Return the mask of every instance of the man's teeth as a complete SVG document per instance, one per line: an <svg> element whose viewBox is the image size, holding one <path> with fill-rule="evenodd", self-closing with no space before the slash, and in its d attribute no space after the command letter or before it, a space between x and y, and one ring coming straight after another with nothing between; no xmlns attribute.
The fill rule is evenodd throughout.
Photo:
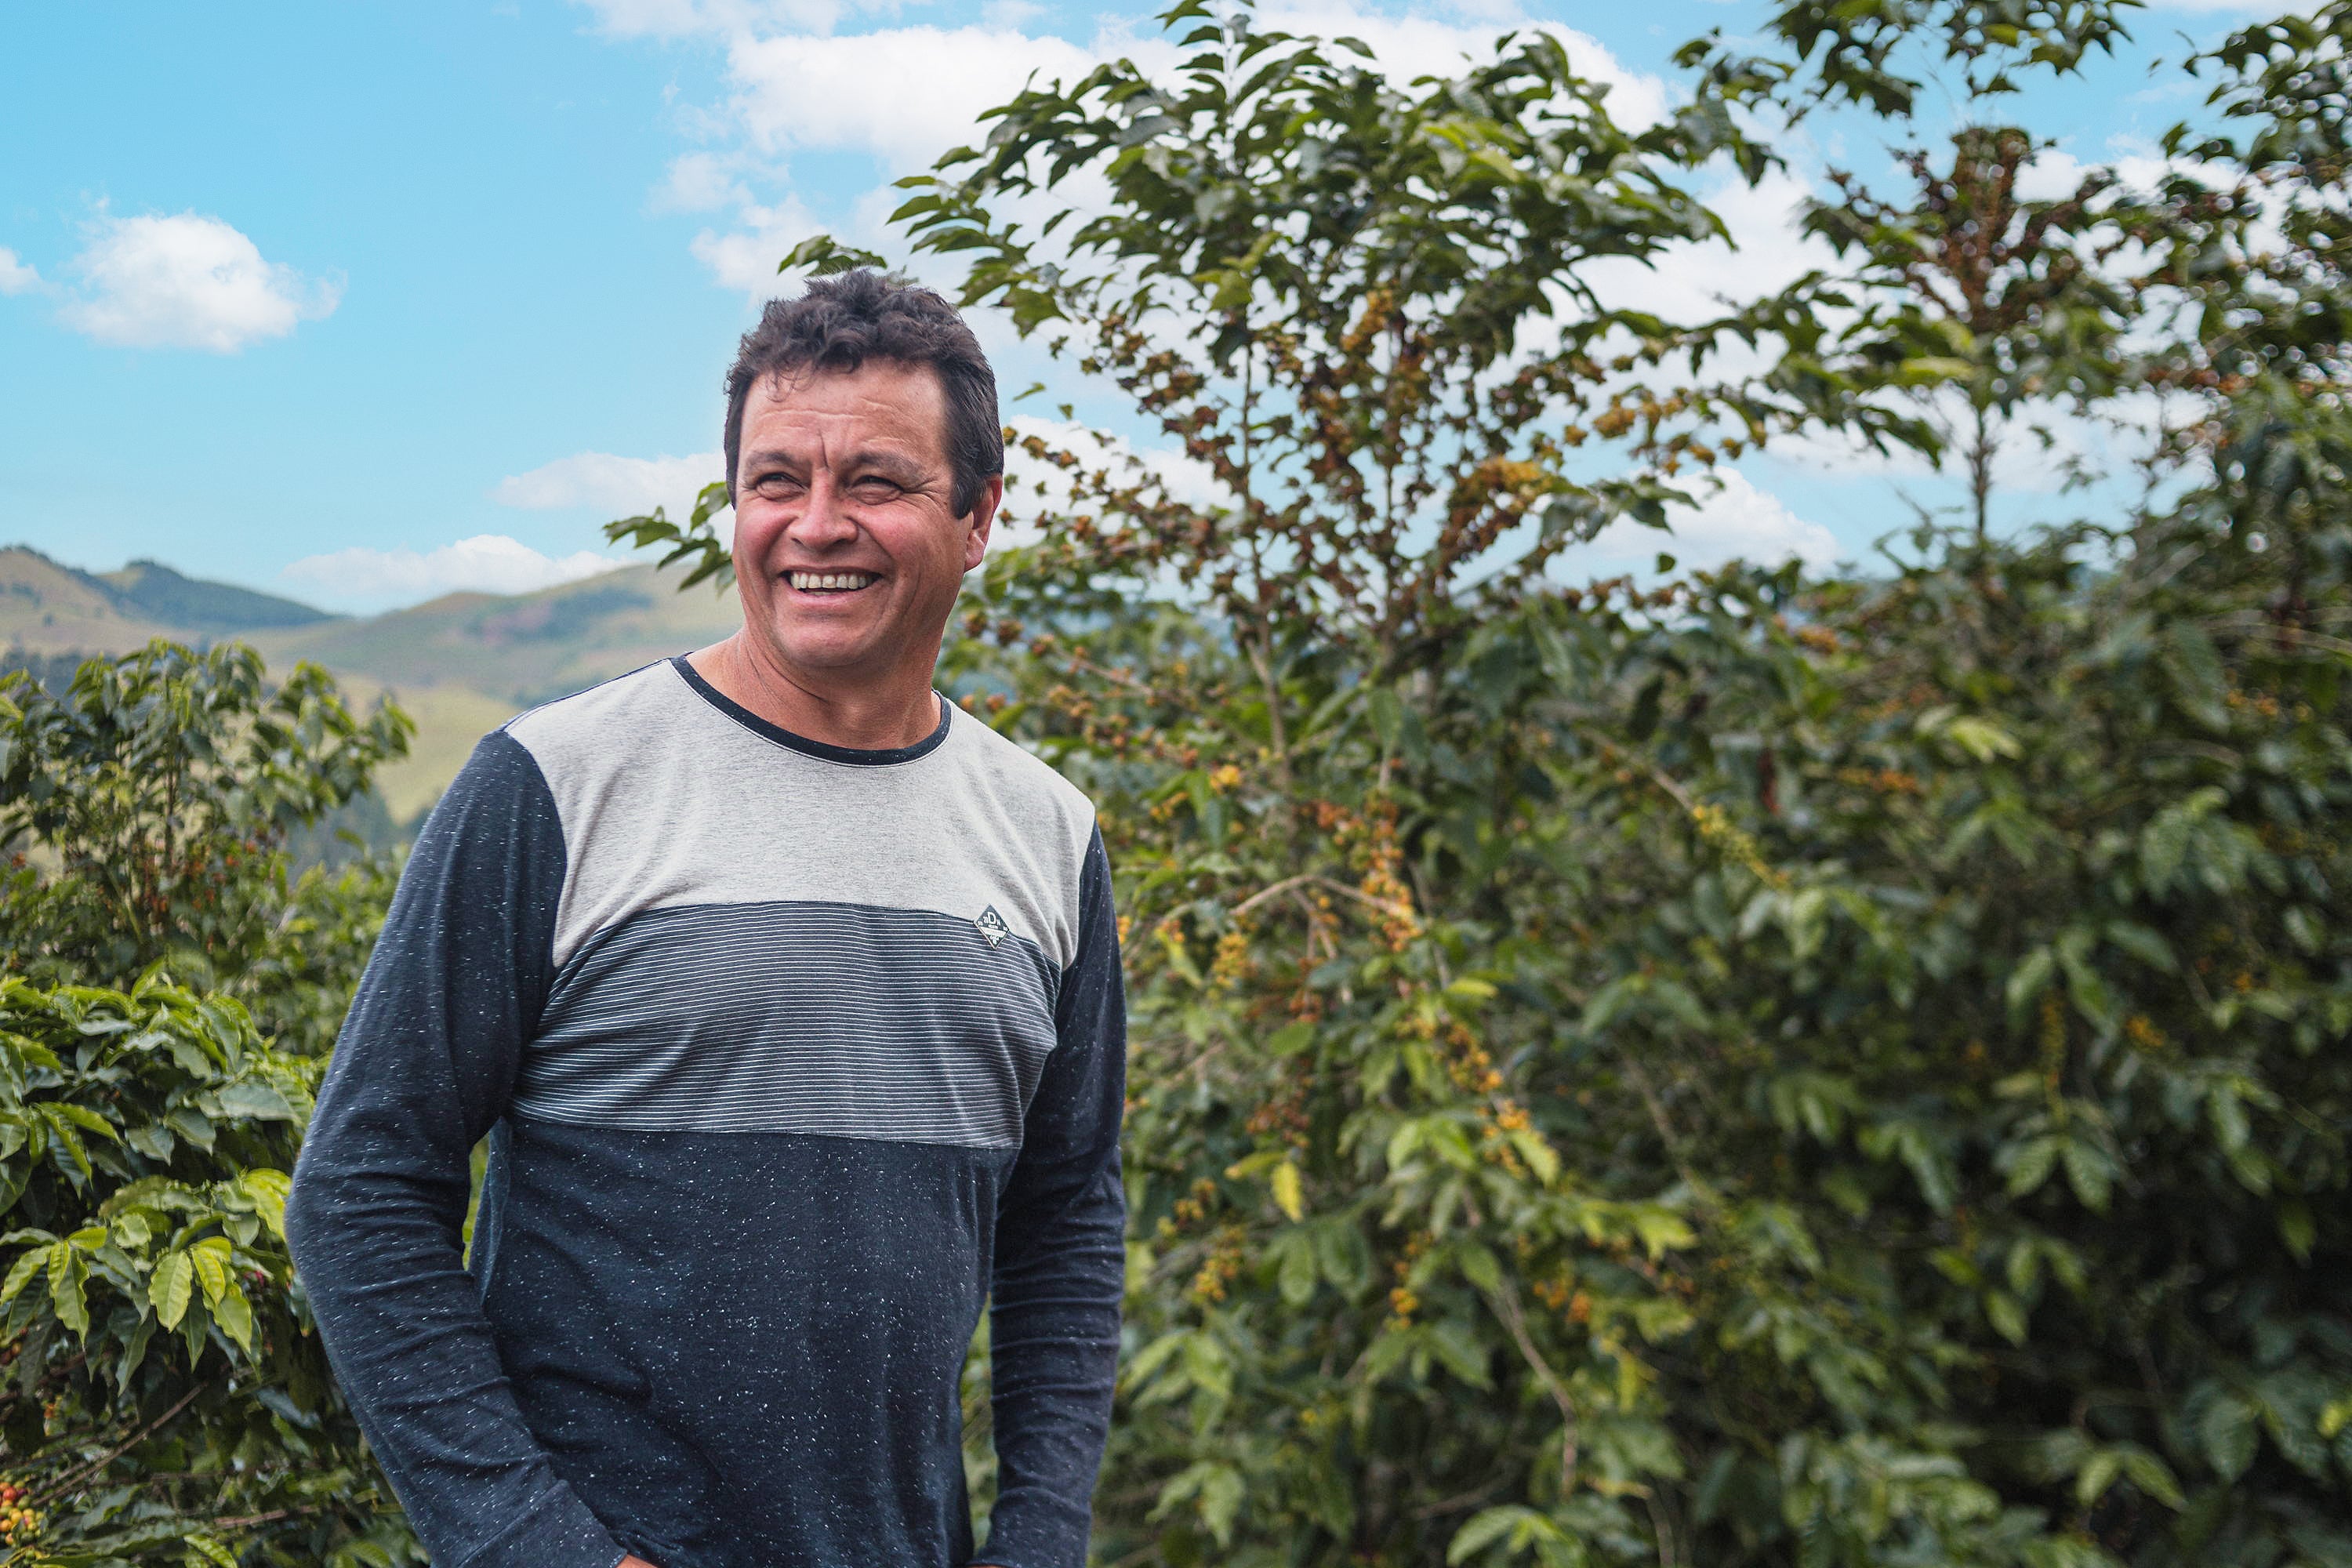
<svg viewBox="0 0 2352 1568"><path fill-rule="evenodd" d="M802 573L787 574L791 586L802 591L853 591L861 589L877 580L875 574L863 573Z"/></svg>

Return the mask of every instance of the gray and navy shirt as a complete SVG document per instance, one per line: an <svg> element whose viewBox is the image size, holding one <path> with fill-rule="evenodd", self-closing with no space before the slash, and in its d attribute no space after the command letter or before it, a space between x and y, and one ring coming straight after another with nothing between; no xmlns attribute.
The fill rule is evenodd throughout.
<svg viewBox="0 0 2352 1568"><path fill-rule="evenodd" d="M681 658L532 711L484 740L422 831L335 1052L294 1182L289 1233L326 1346L365 1433L438 1568L611 1568L626 1550L665 1568L954 1568L974 1555L961 1462L960 1370L984 1300L990 1303L999 1494L982 1561L1010 1568L1080 1568L1111 1398L1123 1260L1118 1145L1125 1062L1122 990L1108 864L1088 802L1036 758L966 718L901 751L844 751L778 730L717 693ZM469 1268L459 1252L472 1148L491 1144Z"/></svg>

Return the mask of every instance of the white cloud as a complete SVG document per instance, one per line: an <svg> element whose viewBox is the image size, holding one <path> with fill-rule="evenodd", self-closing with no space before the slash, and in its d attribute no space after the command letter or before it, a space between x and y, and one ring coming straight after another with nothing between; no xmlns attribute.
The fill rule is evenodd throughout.
<svg viewBox="0 0 2352 1568"><path fill-rule="evenodd" d="M1809 270L1835 265L1834 254L1826 243L1803 234L1798 226L1802 203L1813 193L1805 181L1785 172L1773 172L1753 186L1727 170L1723 178L1700 195L1702 201L1724 221L1730 241L1681 242L1667 247L1652 267L1628 258L1605 258L1582 268L1580 275L1609 305L1654 312L1669 320L1699 321L1720 312L1726 301L1746 303L1789 286Z"/></svg>
<svg viewBox="0 0 2352 1568"><path fill-rule="evenodd" d="M926 168L947 149L981 141L988 129L980 116L1034 80L1074 82L1104 60L1125 57L1153 75L1170 75L1182 53L1170 38L1110 22L1087 43L1023 28L1036 9L1030 0L999 0L986 8L986 23L950 28L922 24L835 35L834 26L851 8L819 0L795 5L741 0L584 0L612 34L669 37L698 34L726 44L730 96L697 119L697 133L713 145L677 159L653 200L657 206L700 211L731 202L734 223L698 235L691 248L722 284L761 299L777 291L776 262L793 243L824 228L897 255L880 220L902 197L887 182ZM1560 38L1580 72L1611 87L1610 110L1626 124L1647 125L1664 112L1670 97L1663 79L1626 70L1597 39L1560 26L1518 21L1517 0L1482 0L1454 9L1472 19L1454 22L1419 14L1390 16L1348 0L1299 0L1258 13L1262 29L1362 39L1373 51L1377 67L1399 84L1486 55L1504 26L1537 26ZM880 185L853 205L850 223L819 220L788 187L749 195L742 183L745 164L779 165L797 153L856 153L874 159ZM1084 208L1090 203L1085 174L1056 195ZM871 86L874 61L887 60L892 90L877 95ZM896 10L887 2L856 6L857 11Z"/></svg>
<svg viewBox="0 0 2352 1568"><path fill-rule="evenodd" d="M854 151L873 155L887 178L925 169L947 149L980 138L982 112L1012 98L1033 74L1074 79L1093 68L1100 55L1058 37L981 26L947 29L919 25L852 36L784 35L741 38L730 47L730 116L751 148L772 156L798 150ZM873 66L887 59L893 89L885 94L873 90Z"/></svg>
<svg viewBox="0 0 2352 1568"><path fill-rule="evenodd" d="M646 37L668 39L699 36L723 36L783 28L829 32L849 7L836 0L581 0L597 17L602 31L617 37Z"/></svg>
<svg viewBox="0 0 2352 1568"><path fill-rule="evenodd" d="M331 314L340 300L340 284L307 279L291 268L267 261L250 238L217 217L186 215L100 219L90 244L72 263L82 285L62 313L69 325L101 342L131 347L176 347L230 353L257 341L290 334L300 321Z"/></svg>
<svg viewBox="0 0 2352 1568"><path fill-rule="evenodd" d="M27 263L22 262L12 249L0 247L0 296L21 293L38 286L41 280L36 268Z"/></svg>
<svg viewBox="0 0 2352 1568"><path fill-rule="evenodd" d="M2168 159L2141 142L2110 144L2114 156L2104 164L2090 164L2066 147L2052 147L2042 151L2018 172L2017 196L2027 201L2060 201L2074 195L2085 177L2103 169L2117 175L2125 191L2143 195L2152 194L2165 179L2175 174L2195 174L2213 184L2226 186L2235 182L2227 165L2183 158Z"/></svg>
<svg viewBox="0 0 2352 1568"><path fill-rule="evenodd" d="M664 507L672 520L682 521L689 515L701 488L724 477L724 458L716 451L678 458L637 458L590 451L571 456L501 480L490 493L500 505L529 510L589 508L614 518L648 513L656 506Z"/></svg>
<svg viewBox="0 0 2352 1568"><path fill-rule="evenodd" d="M337 607L361 609L411 603L453 592L474 591L502 595L519 594L599 574L631 563L585 551L551 558L507 535L483 534L423 552L404 548L387 551L358 547L302 558L284 568L280 576Z"/></svg>
<svg viewBox="0 0 2352 1568"><path fill-rule="evenodd" d="M1264 29L1328 37L1353 36L1371 47L1378 68L1400 86L1425 74L1455 74L1464 68L1465 56L1477 60L1491 58L1494 42L1505 30L1542 31L1559 38L1578 73L1610 89L1607 110L1619 123L1641 129L1661 119L1668 104L1668 89L1661 78L1629 70L1594 37L1558 24L1526 20L1512 0L1486 5L1456 5L1472 18L1461 23L1440 21L1422 9L1393 16L1346 0L1299 0L1293 4L1270 5L1257 14L1256 25Z"/></svg>
<svg viewBox="0 0 2352 1568"><path fill-rule="evenodd" d="M720 153L705 152L684 154L671 163L663 184L656 191L653 205L660 212L707 212L735 204L748 204L751 198L733 170L732 161Z"/></svg>
<svg viewBox="0 0 2352 1568"><path fill-rule="evenodd" d="M1712 568L1735 558L1769 565L1794 558L1815 569L1835 564L1841 551L1830 530L1799 517L1779 498L1760 489L1737 469L1717 470L1721 486L1693 507L1674 507L1671 526L1664 531L1629 521L1613 522L1587 544L1564 553L1551 569L1554 576L1571 580L1631 572L1649 573L1660 552L1673 554L1682 569ZM1704 483L1685 488L1702 491Z"/></svg>
<svg viewBox="0 0 2352 1568"><path fill-rule="evenodd" d="M1074 82L1104 60L1125 57L1155 74L1171 70L1181 53L1168 39L1108 27L1087 47L1050 34L1029 34L1000 22L947 29L925 24L837 37L814 33L738 33L729 46L729 73L734 88L726 117L751 146L769 155L804 150L864 152L878 160L891 176L924 169L950 147L974 142L986 132L981 114L1010 99L1031 79ZM1353 36L1370 46L1382 72L1398 80L1457 68L1465 56L1484 57L1497 36L1498 23L1453 24L1421 16L1393 17L1342 3L1270 8L1257 17L1262 28L1326 36ZM1663 113L1667 95L1662 80L1625 70L1598 40L1566 27L1544 26L1563 41L1579 69L1612 89L1611 111L1628 123L1646 125ZM877 59L888 61L894 90L879 95L871 89L870 67Z"/></svg>
<svg viewBox="0 0 2352 1568"><path fill-rule="evenodd" d="M779 292L777 264L793 247L826 227L794 196L788 194L772 206L747 203L735 216L739 227L730 234L705 229L691 242L691 253L709 269L718 283L742 291L755 300L764 300Z"/></svg>

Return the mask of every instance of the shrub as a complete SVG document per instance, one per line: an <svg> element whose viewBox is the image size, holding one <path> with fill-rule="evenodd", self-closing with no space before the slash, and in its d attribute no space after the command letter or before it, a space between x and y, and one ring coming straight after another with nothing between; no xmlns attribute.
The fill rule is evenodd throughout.
<svg viewBox="0 0 2352 1568"><path fill-rule="evenodd" d="M330 1378L283 1244L282 1210L311 1088L381 920L392 868L378 856L294 875L285 837L364 791L372 767L404 746L407 721L394 711L353 716L322 672L306 667L273 686L249 649L154 647L123 658L86 661L61 692L17 676L0 681L0 842L13 851L0 900L0 1201L5 1223L0 1390L0 1531L12 1563L98 1566L160 1559L197 1564L388 1565L418 1556Z"/></svg>

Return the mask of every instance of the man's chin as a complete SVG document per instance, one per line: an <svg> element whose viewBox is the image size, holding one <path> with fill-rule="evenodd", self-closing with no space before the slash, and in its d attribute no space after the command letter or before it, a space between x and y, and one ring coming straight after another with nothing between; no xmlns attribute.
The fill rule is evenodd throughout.
<svg viewBox="0 0 2352 1568"><path fill-rule="evenodd" d="M852 678L866 674L879 675L888 663L880 637L869 635L850 637L807 635L805 628L795 628L793 632L770 637L771 649L788 668L836 679Z"/></svg>

